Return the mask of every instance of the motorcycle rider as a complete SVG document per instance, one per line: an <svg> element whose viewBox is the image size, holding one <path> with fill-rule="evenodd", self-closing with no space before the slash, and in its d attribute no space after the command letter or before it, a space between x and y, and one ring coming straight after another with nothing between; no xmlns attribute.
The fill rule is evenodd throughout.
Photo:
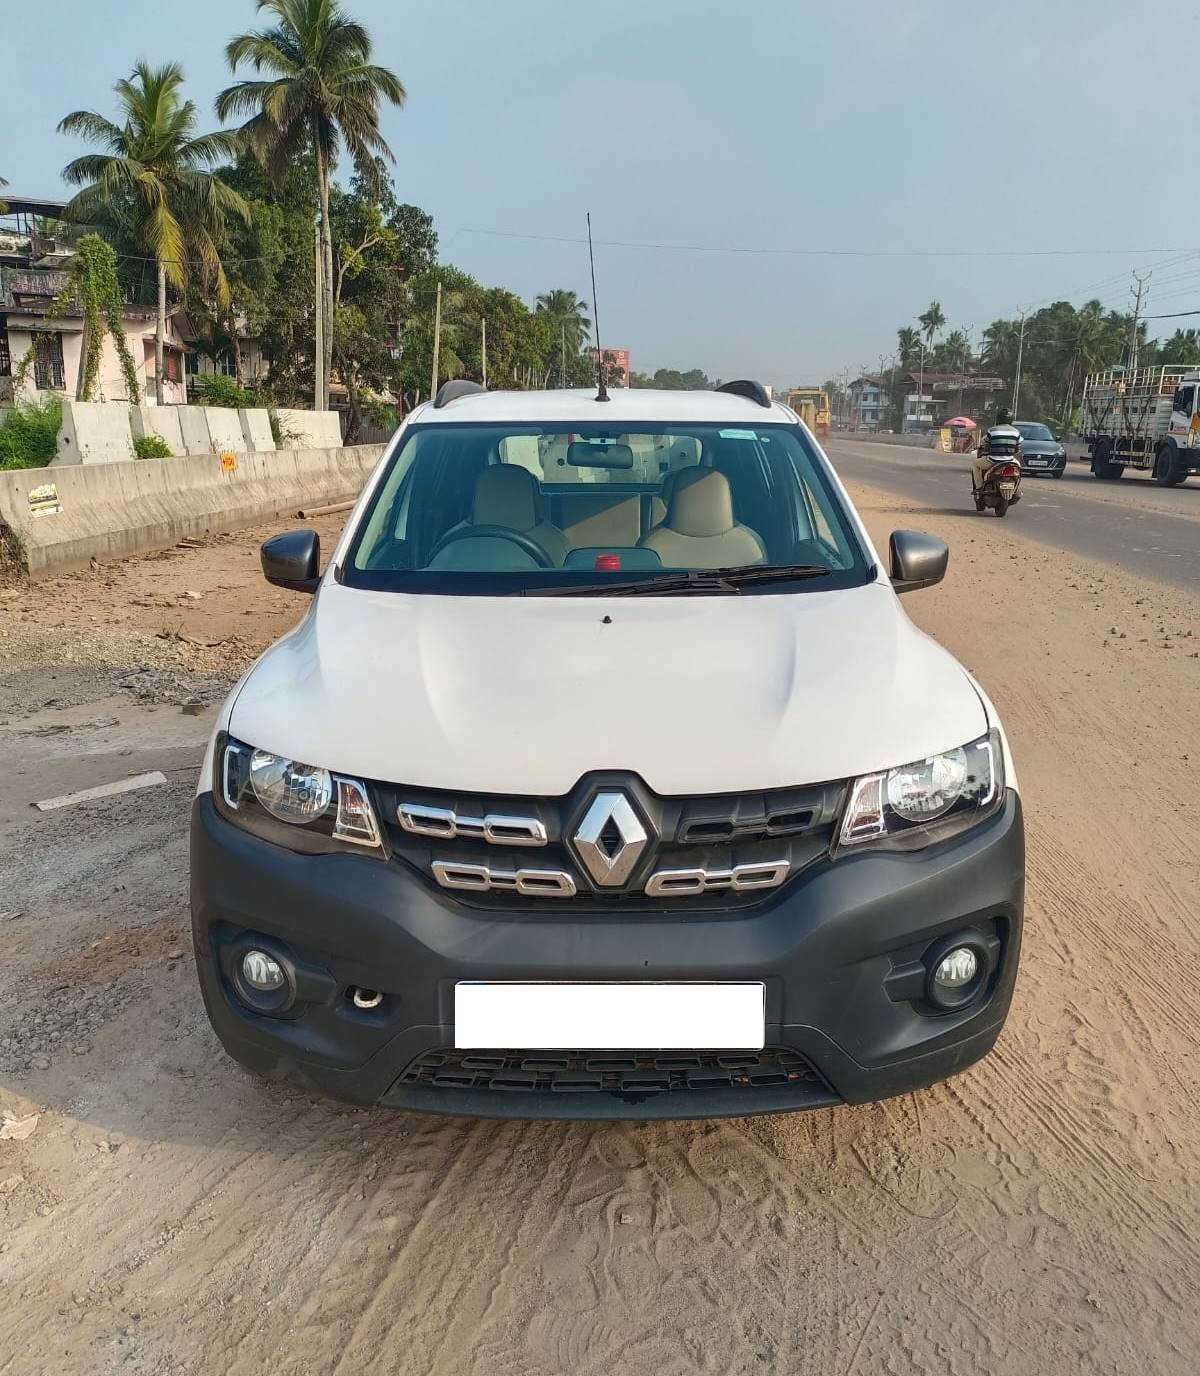
<svg viewBox="0 0 1200 1376"><path fill-rule="evenodd" d="M1010 458L1020 463L1020 433L1012 424L1012 413L1008 407L1002 405L996 410L995 425L989 428L981 438L972 467L973 492L978 493L982 487L988 471L994 463L1003 458Z"/></svg>

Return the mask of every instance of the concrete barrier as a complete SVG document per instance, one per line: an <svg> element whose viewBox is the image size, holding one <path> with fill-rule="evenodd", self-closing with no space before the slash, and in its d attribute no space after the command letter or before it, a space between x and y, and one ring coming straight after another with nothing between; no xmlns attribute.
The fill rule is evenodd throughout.
<svg viewBox="0 0 1200 1376"><path fill-rule="evenodd" d="M62 419L58 436L55 465L76 465L128 461L133 457L132 436L129 415L130 407L124 403L84 402L64 398L62 402Z"/></svg>
<svg viewBox="0 0 1200 1376"><path fill-rule="evenodd" d="M183 452L189 455L213 454L208 423L208 408L187 405L175 408L178 416L184 448Z"/></svg>
<svg viewBox="0 0 1200 1376"><path fill-rule="evenodd" d="M248 450L239 412L233 409L211 407L205 408L209 435L209 452L219 453L230 452L241 454Z"/></svg>
<svg viewBox="0 0 1200 1376"><path fill-rule="evenodd" d="M184 536L201 536L279 517L291 517L301 507L331 504L355 498L384 450L382 445L292 450L237 456L234 467L226 468L218 454L188 458L100 463L0 472L0 522L24 567L34 577L86 567L91 560L134 555L173 545Z"/></svg>
<svg viewBox="0 0 1200 1376"><path fill-rule="evenodd" d="M238 415L244 438L246 451L263 452L275 451L276 447L271 427L269 414L265 409L239 409Z"/></svg>
<svg viewBox="0 0 1200 1376"><path fill-rule="evenodd" d="M130 421L134 437L158 436L166 442L173 456L183 456L185 449L178 414L179 407L141 405L131 408Z"/></svg>
<svg viewBox="0 0 1200 1376"><path fill-rule="evenodd" d="M289 442L308 447L331 447L341 445L342 441L339 415L332 411L314 411L282 408L276 411L285 434L289 432L293 438Z"/></svg>

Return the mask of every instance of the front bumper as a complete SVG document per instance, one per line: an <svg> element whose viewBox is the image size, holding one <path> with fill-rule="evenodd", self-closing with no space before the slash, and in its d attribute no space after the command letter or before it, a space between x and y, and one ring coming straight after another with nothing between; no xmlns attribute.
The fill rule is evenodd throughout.
<svg viewBox="0 0 1200 1376"><path fill-rule="evenodd" d="M490 911L460 904L401 863L354 854L300 855L253 836L220 817L208 792L195 801L192 824L191 902L198 972L209 1017L226 1050L249 1069L351 1102L493 1117L596 1118L675 1118L737 1115L868 1101L919 1089L965 1068L990 1051L1008 1013L1023 929L1024 843L1020 799L1011 791L1001 812L966 836L919 853L867 853L813 866L776 893L748 909L689 911L684 900L663 906L659 915L625 914L580 900L569 916L540 914L534 899L525 910ZM768 1047L785 1048L812 1068L808 1077L656 1092L575 1092L439 1086L409 1082L422 1058L453 1047L454 986L458 980L765 981ZM919 997L919 962L947 938L968 929L987 937L996 963L979 998L959 1012L933 1015ZM248 1008L234 987L236 959L250 937L293 967L300 997L281 1017ZM359 1010L346 995L350 986L383 991L379 1009Z"/></svg>
<svg viewBox="0 0 1200 1376"><path fill-rule="evenodd" d="M1057 473L1065 472L1067 465L1067 455L1037 455L1027 456L1023 455L1021 462L1023 476L1051 476Z"/></svg>

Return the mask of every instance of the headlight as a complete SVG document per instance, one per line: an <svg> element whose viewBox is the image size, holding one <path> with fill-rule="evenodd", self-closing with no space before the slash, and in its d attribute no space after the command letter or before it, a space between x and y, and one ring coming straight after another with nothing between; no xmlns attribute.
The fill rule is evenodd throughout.
<svg viewBox="0 0 1200 1376"><path fill-rule="evenodd" d="M366 785L361 781L225 738L217 750L218 778L213 782L225 816L259 835L295 849L320 852L343 849L339 843L382 849L380 832Z"/></svg>
<svg viewBox="0 0 1200 1376"><path fill-rule="evenodd" d="M328 808L333 796L333 782L329 771L276 756L264 750L255 750L250 757L250 783L256 798L271 815L284 822L304 824L317 820Z"/></svg>
<svg viewBox="0 0 1200 1376"><path fill-rule="evenodd" d="M1003 755L998 731L994 730L970 744L909 764L854 780L839 833L838 850L866 845L897 850L915 850L971 828L1000 808L1004 794Z"/></svg>

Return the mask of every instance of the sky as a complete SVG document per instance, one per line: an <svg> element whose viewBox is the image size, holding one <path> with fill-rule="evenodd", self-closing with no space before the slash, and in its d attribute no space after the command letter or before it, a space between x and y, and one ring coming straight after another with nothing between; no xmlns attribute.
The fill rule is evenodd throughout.
<svg viewBox="0 0 1200 1376"><path fill-rule="evenodd" d="M932 298L975 342L990 321L1063 298L1128 308L1131 271L1150 272L1149 313L1200 308L1200 180L1175 170L1191 154L1168 96L1191 84L1200 58L1200 5L1186 2L1163 14L1111 0L861 0L856 4L803 0L504 0L447 0L425 7L394 0L343 0L374 35L377 60L395 70L408 90L404 110L385 110L381 127L396 156L397 194L434 215L443 259L526 298L563 286L591 301L584 214L592 212L602 344L631 350L634 369L699 367L720 378L747 376L785 386L874 369ZM164 6L160 0L59 0L51 42L41 24L0 20L6 79L0 97L0 170L14 195L62 196L60 168L83 148L54 129L71 108L112 111L111 85L139 58L180 61L208 129L213 95L230 80L223 53L228 36L255 25L254 0ZM1200 322L1200 317L1151 326L1152 334Z"/></svg>

